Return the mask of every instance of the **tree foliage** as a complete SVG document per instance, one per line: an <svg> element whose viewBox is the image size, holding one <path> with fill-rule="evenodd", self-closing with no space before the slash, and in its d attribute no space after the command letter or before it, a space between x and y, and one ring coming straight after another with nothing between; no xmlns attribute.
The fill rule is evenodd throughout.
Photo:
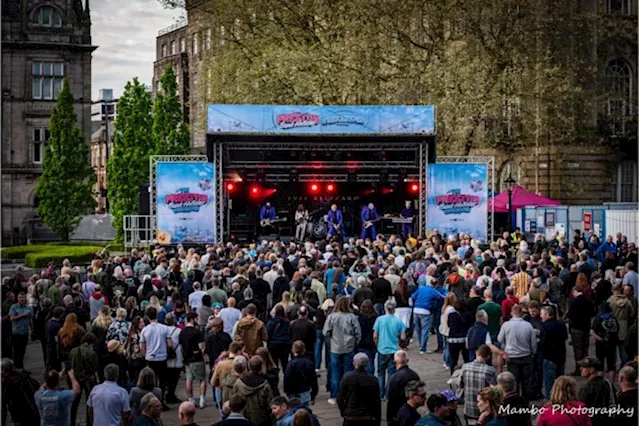
<svg viewBox="0 0 640 426"><path fill-rule="evenodd" d="M591 111L595 110L597 69L592 62L594 56L592 38L596 17L580 12L577 0L558 3L551 0L505 0L489 2L482 0L354 0L339 2L332 0L234 0L223 2L192 0L189 12L190 23L202 36L208 27L212 29L212 47L201 64L192 64L191 71L200 73L198 81L207 103L340 104L435 104L437 111L439 147L447 154L465 154L476 147L522 148L533 140L572 141L587 137L594 129ZM177 6L176 0L159 0L167 6Z"/></svg>
<svg viewBox="0 0 640 426"><path fill-rule="evenodd" d="M116 231L116 239L122 242L123 234L123 220L125 215L136 213L138 208L139 185L148 182L149 172L149 157L155 148L151 133L152 125L151 104L150 97L144 85L134 78L132 82L128 82L123 93L118 102L118 115L115 122L115 134L113 152L108 162L107 185L110 204L110 210L114 217L114 227Z"/></svg>
<svg viewBox="0 0 640 426"><path fill-rule="evenodd" d="M190 138L188 125L184 122L181 102L178 93L178 89L175 72L172 67L167 67L160 79L161 88L156 94L153 106L153 118L152 135L154 143L154 154L159 155L181 155L188 154L190 150Z"/></svg>
<svg viewBox="0 0 640 426"><path fill-rule="evenodd" d="M37 183L36 192L39 202L37 212L47 225L64 241L68 241L70 236L78 225L82 215L92 212L96 205L93 189L96 179L94 171L89 162L89 144L77 125L77 116L74 110L74 101L70 88L69 81L65 78L62 89L58 94L56 104L52 112L49 128L50 136L45 147L42 169L42 174Z"/></svg>

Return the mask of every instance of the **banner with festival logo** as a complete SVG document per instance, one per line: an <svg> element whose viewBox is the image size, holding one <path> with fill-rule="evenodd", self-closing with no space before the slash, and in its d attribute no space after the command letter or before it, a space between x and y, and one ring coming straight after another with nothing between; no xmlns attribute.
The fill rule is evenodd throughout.
<svg viewBox="0 0 640 426"><path fill-rule="evenodd" d="M157 240L159 244L165 245L182 243L193 244L214 243L216 239L215 223L216 213L214 167L213 163L197 162L158 162L156 166L156 206Z"/></svg>
<svg viewBox="0 0 640 426"><path fill-rule="evenodd" d="M438 163L428 165L427 208L427 228L430 232L436 229L442 234L452 235L462 233L469 234L472 238L487 242L487 204L488 200L487 175L487 165L471 163Z"/></svg>

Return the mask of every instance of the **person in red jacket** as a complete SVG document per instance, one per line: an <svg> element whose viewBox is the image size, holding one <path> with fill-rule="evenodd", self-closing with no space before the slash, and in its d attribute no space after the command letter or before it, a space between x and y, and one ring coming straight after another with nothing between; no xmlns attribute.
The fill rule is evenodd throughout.
<svg viewBox="0 0 640 426"><path fill-rule="evenodd" d="M505 322L509 320L511 316L511 310L515 305L519 304L519 300L514 294L514 287L510 286L506 288L506 299L502 301L501 307L502 311L503 321Z"/></svg>
<svg viewBox="0 0 640 426"><path fill-rule="evenodd" d="M543 406L536 426L592 426L591 420L587 413L581 411L586 405L578 400L576 380L568 376L560 376L554 383L551 393L551 397L548 403ZM562 409L557 409L557 407L562 407Z"/></svg>

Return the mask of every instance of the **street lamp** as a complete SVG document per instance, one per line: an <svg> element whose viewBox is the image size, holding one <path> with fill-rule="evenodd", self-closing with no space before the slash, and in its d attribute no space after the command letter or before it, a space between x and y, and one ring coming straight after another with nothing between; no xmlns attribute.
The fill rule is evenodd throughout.
<svg viewBox="0 0 640 426"><path fill-rule="evenodd" d="M517 182L513 178L510 171L508 178L503 182L506 184L508 195L508 228L511 233L512 229L512 196L514 187Z"/></svg>

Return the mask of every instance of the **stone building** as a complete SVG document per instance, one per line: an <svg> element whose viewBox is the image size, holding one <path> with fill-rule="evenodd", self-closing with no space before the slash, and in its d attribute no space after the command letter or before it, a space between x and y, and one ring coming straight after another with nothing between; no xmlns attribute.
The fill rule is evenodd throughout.
<svg viewBox="0 0 640 426"><path fill-rule="evenodd" d="M582 140L567 144L560 144L542 134L539 141L527 141L526 147L517 149L472 149L469 154L495 156L496 191L505 190L504 180L510 175L529 190L560 200L567 204L599 204L603 202L638 202L638 142L637 135L638 113L636 109L638 80L638 3L632 0L577 0L573 3L576 14L598 16L597 24L593 29L592 43L588 50L592 64L603 71L607 95L593 115L591 126L597 130L593 140ZM211 47L212 29L203 26L203 22L210 22L210 8L216 5L210 0L185 0L188 25L179 29L180 45L185 57L181 64L187 64L190 79L183 79L190 85L189 108L189 122L192 132L192 152L205 154L206 84L197 84L202 61ZM173 32L158 36L155 72L158 77L158 63L168 63L171 57L164 54L171 51L169 39ZM214 34L223 35L225 28L214 28ZM216 77L208 76L204 80Z"/></svg>
<svg viewBox="0 0 640 426"><path fill-rule="evenodd" d="M97 212L104 212L108 209L107 200L107 163L109 156L113 151L113 144L115 132L115 128L114 124L117 117L117 105L118 99L114 99L112 89L100 89L98 99L93 101L91 111L92 128L90 152L91 158L91 164L96 174L96 183L94 187L98 203ZM108 123L108 130L105 123Z"/></svg>
<svg viewBox="0 0 640 426"><path fill-rule="evenodd" d="M2 7L2 196L2 245L13 245L25 242L28 224L35 219L37 203L35 195L36 182L40 174L45 144L49 134L49 120L57 93L61 90L63 78L69 78L79 125L88 142L91 132L91 56L96 47L91 44L91 26L89 0L50 0L3 0Z"/></svg>

